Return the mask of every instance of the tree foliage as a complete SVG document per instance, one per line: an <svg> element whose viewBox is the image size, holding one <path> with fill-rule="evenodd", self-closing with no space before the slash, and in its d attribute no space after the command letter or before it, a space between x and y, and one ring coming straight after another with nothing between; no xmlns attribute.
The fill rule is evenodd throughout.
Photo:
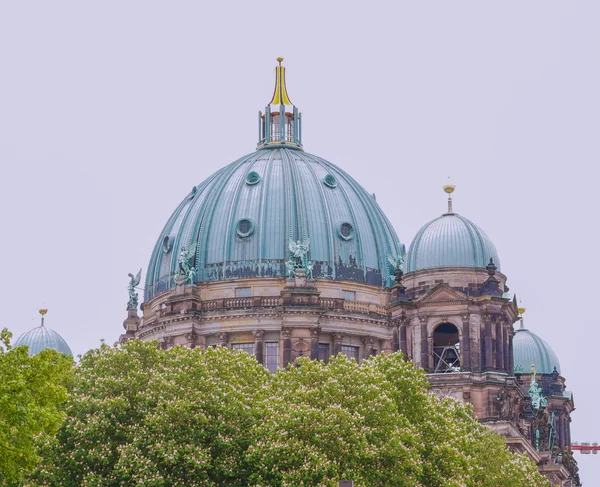
<svg viewBox="0 0 600 487"><path fill-rule="evenodd" d="M439 400L428 392L426 376L397 354L374 357L358 365L341 354L328 364L304 359L272 376L250 355L218 347L204 351L175 347L167 351L157 349L156 344L133 341L121 347L104 346L85 355L77 371L74 392L67 405L67 419L56 437L44 443L43 461L33 479L39 486L90 487L134 486L155 487L245 486L264 487L336 486L340 479L354 479L356 487L379 486L488 486L535 487L548 485L530 461L507 451L502 438L481 425L473 418L471 408L451 399Z"/></svg>
<svg viewBox="0 0 600 487"><path fill-rule="evenodd" d="M23 346L12 348L10 344L11 333L5 328L0 333L0 485L10 485L20 482L25 474L34 468L39 459L36 446L36 439L46 435L54 435L65 418L59 407L67 398L67 380L73 364L72 358L52 350L45 350L34 356L29 356L27 347Z"/></svg>

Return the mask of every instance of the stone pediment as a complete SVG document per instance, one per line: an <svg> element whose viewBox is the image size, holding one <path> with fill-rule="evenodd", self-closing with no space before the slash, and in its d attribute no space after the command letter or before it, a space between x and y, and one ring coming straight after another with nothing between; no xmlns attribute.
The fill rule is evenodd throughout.
<svg viewBox="0 0 600 487"><path fill-rule="evenodd" d="M467 295L455 289L444 283L440 283L433 288L426 294L417 301L419 304L463 301L469 298Z"/></svg>

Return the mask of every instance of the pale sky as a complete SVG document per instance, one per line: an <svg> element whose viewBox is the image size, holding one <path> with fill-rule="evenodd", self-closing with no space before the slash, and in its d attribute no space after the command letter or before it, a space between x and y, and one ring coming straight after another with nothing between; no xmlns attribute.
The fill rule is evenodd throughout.
<svg viewBox="0 0 600 487"><path fill-rule="evenodd" d="M372 192L407 247L420 226L446 210L445 196L441 188L449 174L456 187L454 210L478 223L496 244L508 282L526 308L526 326L553 345L575 399L571 438L576 441L600 441L600 427L595 414L600 399L597 296L598 234L597 200L600 120L600 1L482 1L259 2L137 1L52 1L0 0L0 185L1 325L9 327L16 337L39 323L38 307L49 307L46 324L65 338L76 355L119 337L126 314L128 273L147 266L154 244L169 215L193 187L223 166L256 148L257 114L271 98L276 56L284 56L290 97L303 113L303 140L306 151L324 157L345 170ZM577 455L584 484L591 487L600 477L600 455Z"/></svg>

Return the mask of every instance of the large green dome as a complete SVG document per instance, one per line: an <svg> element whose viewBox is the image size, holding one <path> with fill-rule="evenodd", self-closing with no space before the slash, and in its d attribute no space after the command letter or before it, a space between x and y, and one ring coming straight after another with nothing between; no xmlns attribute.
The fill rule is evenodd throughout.
<svg viewBox="0 0 600 487"><path fill-rule="evenodd" d="M290 258L289 241L310 241L308 259L314 263L313 277L354 281L388 287L393 272L388 261L388 255L396 256L401 253L401 246L393 228L372 196L344 171L323 159L288 145L277 147L270 145L231 163L191 190L174 212L159 237L148 267L145 290L146 301L173 287L181 248L193 249L194 282L257 277L277 277L286 275L286 263Z"/></svg>

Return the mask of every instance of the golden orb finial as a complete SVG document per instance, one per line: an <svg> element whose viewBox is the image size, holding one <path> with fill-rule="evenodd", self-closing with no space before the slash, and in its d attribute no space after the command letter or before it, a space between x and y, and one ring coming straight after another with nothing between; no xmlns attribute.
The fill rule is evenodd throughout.
<svg viewBox="0 0 600 487"><path fill-rule="evenodd" d="M47 314L48 310L49 309L39 309L39 314L43 316L46 314Z"/></svg>
<svg viewBox="0 0 600 487"><path fill-rule="evenodd" d="M523 315L526 311L526 308L522 307L519 307L518 310L519 315Z"/></svg>
<svg viewBox="0 0 600 487"><path fill-rule="evenodd" d="M453 185L444 185L443 188L446 193L450 195L452 193L455 191L455 186Z"/></svg>
<svg viewBox="0 0 600 487"><path fill-rule="evenodd" d="M279 57L276 59L279 63L280 65L281 63L284 59L283 57Z"/></svg>

